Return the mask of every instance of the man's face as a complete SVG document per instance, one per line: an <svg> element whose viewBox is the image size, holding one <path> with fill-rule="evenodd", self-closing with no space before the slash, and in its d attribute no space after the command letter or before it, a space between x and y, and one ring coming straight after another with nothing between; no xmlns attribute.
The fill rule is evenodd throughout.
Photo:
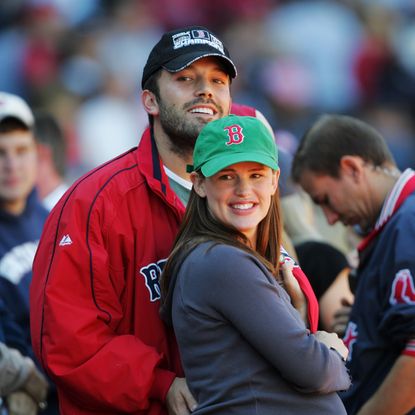
<svg viewBox="0 0 415 415"><path fill-rule="evenodd" d="M321 207L329 224L332 225L339 221L345 225L352 226L358 224L364 229L371 225L372 217L370 203L370 195L367 190L362 181L355 181L353 175L340 169L340 176L337 178L322 174L318 174L308 171L304 172L300 181L300 185L310 196L315 203Z"/></svg>
<svg viewBox="0 0 415 415"><path fill-rule="evenodd" d="M0 133L0 204L2 208L13 213L18 213L25 207L26 199L34 185L36 178L37 161L36 152L36 148L33 136L31 132L22 130L18 130L5 133Z"/></svg>
<svg viewBox="0 0 415 415"><path fill-rule="evenodd" d="M228 115L231 103L230 90L230 80L228 75L220 64L220 60L210 57L199 59L183 70L176 73L170 73L166 71L162 71L159 81L160 98L159 103L159 120L161 127L172 143L172 150L179 154L187 154L192 152L197 136L204 125L211 121Z"/></svg>

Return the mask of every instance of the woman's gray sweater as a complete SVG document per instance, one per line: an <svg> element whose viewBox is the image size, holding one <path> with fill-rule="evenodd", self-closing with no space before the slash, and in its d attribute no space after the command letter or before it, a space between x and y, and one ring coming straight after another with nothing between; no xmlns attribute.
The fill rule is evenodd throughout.
<svg viewBox="0 0 415 415"><path fill-rule="evenodd" d="M172 297L172 316L188 386L198 402L198 407L194 414L258 415L347 414L336 392L350 387L350 378L339 354L318 341L306 328L297 311L292 307L288 294L278 284L269 272L254 256L234 247L221 244L204 243L198 246L186 257L179 270Z"/></svg>

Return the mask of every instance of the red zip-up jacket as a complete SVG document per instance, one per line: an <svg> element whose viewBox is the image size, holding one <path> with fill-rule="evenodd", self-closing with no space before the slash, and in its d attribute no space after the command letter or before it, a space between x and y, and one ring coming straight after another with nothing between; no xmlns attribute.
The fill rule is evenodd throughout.
<svg viewBox="0 0 415 415"><path fill-rule="evenodd" d="M31 288L31 334L35 354L57 386L62 415L122 413L157 415L166 413L164 406L165 397L174 377L183 375L175 339L159 318L159 291L158 278L165 261L169 254L184 211L183 205L169 186L154 143L148 129L144 134L139 146L88 173L73 184L50 214L45 225L33 266L33 278Z"/></svg>

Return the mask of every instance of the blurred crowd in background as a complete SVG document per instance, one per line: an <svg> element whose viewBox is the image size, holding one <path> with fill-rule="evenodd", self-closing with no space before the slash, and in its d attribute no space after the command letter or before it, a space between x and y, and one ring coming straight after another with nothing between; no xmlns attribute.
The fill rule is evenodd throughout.
<svg viewBox="0 0 415 415"><path fill-rule="evenodd" d="M202 2L183 0L1 0L0 5L0 90L17 94L26 99L33 109L42 109L53 112L63 129L68 143L68 180L72 181L87 170L136 145L148 119L140 103L140 82L142 70L150 50L165 30L193 24L204 25L219 34L227 46L238 68L238 77L232 86L234 101L256 107L267 117L276 132L278 146L293 153L300 137L316 116L324 112L335 112L354 115L370 123L386 137L401 169L415 166L415 6L414 0L322 0L318 1L248 0L211 0Z"/></svg>

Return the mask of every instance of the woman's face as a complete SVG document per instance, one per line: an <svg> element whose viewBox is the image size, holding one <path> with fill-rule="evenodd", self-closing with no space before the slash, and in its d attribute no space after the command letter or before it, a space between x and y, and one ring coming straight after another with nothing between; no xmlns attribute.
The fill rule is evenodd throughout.
<svg viewBox="0 0 415 415"><path fill-rule="evenodd" d="M192 174L192 179L196 193L202 197L206 197L209 210L215 218L227 225L233 226L246 236L255 247L256 243L257 227L267 214L271 203L271 197L275 192L278 185L279 171L274 171L268 167L255 162L241 162L229 166L209 178L203 178L196 174Z"/></svg>

